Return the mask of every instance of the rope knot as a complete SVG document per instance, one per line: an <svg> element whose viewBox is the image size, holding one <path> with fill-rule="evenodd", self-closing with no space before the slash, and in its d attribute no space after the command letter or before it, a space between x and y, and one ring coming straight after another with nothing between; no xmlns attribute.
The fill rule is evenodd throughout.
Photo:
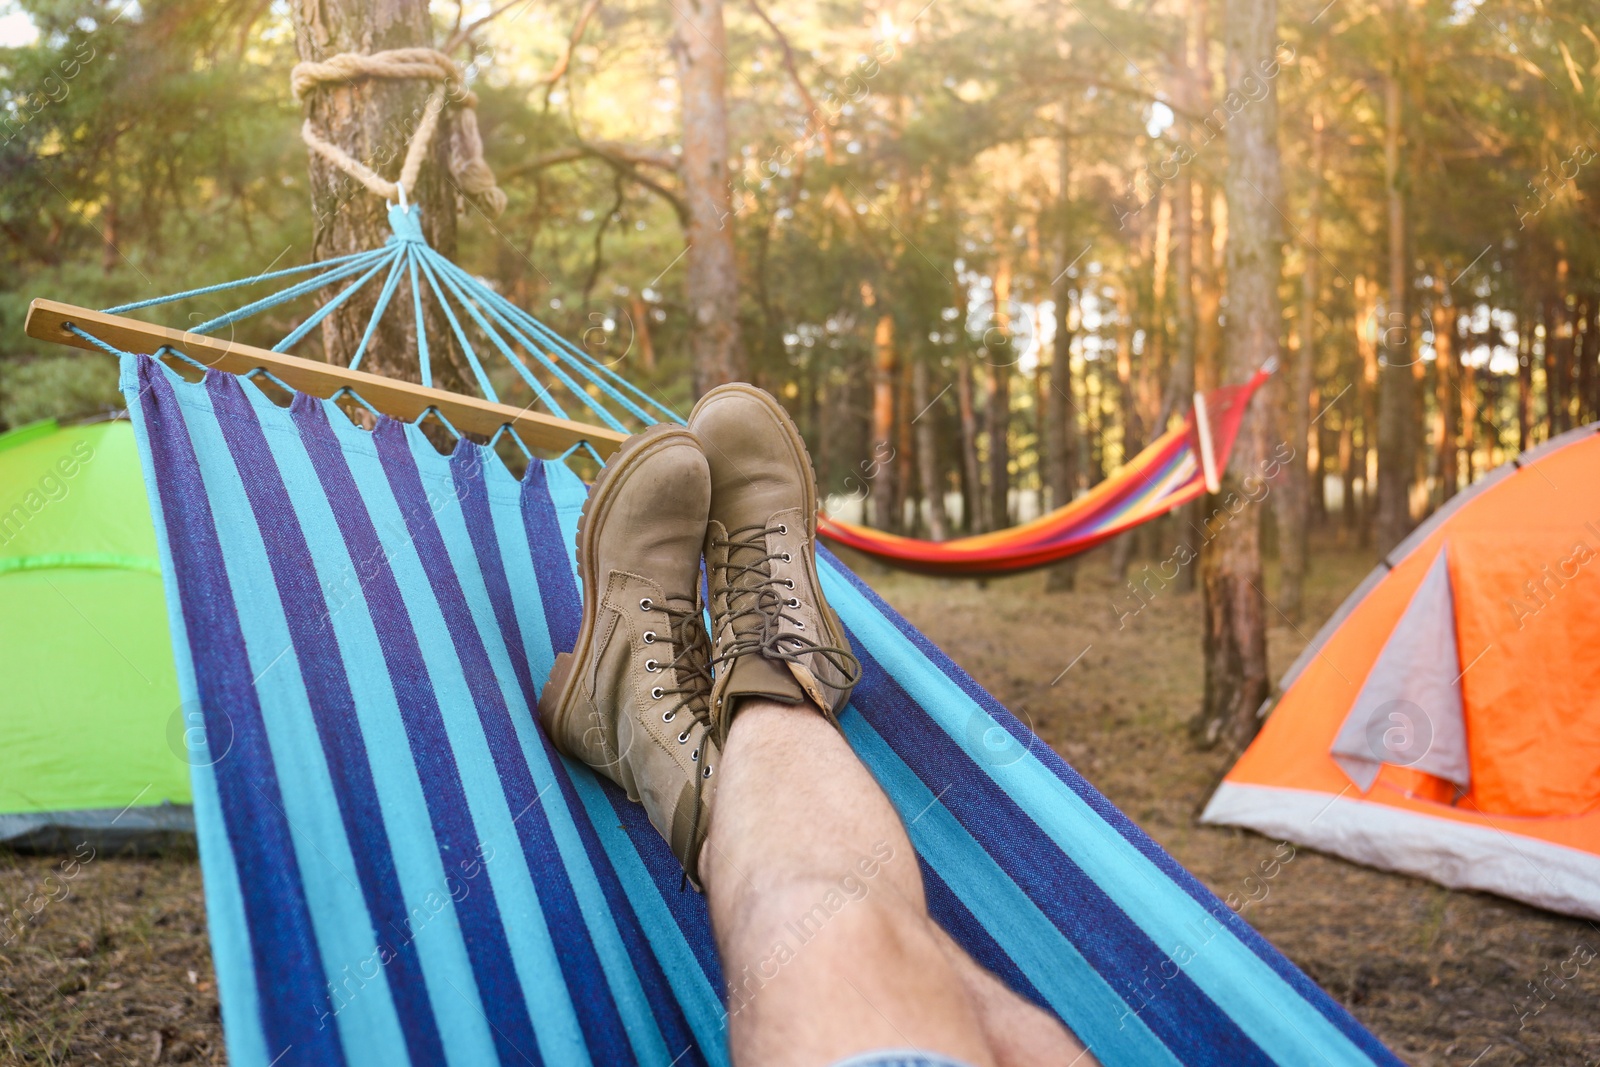
<svg viewBox="0 0 1600 1067"><path fill-rule="evenodd" d="M299 62L291 72L291 85L296 100L303 101L316 89L334 83L350 84L363 78L414 79L438 83L422 110L408 147L398 182L389 181L320 134L309 117L302 126L302 137L308 147L377 195L389 201L412 191L445 107L452 104L454 120L450 138L450 172L463 193L476 198L496 216L504 210L507 201L483 155L483 146L476 119L477 96L466 87L459 66L445 54L432 48L401 48L369 54L340 53L321 61Z"/></svg>
<svg viewBox="0 0 1600 1067"><path fill-rule="evenodd" d="M421 212L403 204L394 204L389 207L388 216L392 232L386 243L400 243L427 244L426 239L421 227Z"/></svg>

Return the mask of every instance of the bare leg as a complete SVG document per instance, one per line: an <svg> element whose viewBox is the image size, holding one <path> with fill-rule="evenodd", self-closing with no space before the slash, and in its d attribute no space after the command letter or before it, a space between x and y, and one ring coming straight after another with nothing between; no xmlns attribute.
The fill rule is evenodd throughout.
<svg viewBox="0 0 1600 1067"><path fill-rule="evenodd" d="M853 1054L876 1049L913 1048L940 1053L980 1067L1073 1062L1082 1048L1054 1019L1018 998L974 962L929 919L916 859L897 814L844 739L812 709L752 700L735 719L724 751L710 835L699 867L729 988L729 1042L735 1064L769 1067L820 1067Z"/></svg>
<svg viewBox="0 0 1600 1067"><path fill-rule="evenodd" d="M1097 1067L1098 1062L1057 1019L1014 993L996 976L981 966L938 925L930 922L936 937L957 970L969 1000L974 1006L990 1048L999 1067Z"/></svg>

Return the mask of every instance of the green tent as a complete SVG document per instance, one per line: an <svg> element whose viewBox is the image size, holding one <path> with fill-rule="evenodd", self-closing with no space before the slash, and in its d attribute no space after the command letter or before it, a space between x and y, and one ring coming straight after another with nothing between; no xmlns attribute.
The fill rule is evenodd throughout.
<svg viewBox="0 0 1600 1067"><path fill-rule="evenodd" d="M63 426L47 420L0 435L0 680L0 841L14 847L73 848L87 839L97 847L145 843L192 831L189 769L156 545L131 424L122 420Z"/></svg>

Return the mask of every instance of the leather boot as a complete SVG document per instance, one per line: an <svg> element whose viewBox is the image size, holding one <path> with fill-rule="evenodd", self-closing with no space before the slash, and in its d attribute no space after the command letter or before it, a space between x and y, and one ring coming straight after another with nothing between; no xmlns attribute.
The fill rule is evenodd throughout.
<svg viewBox="0 0 1600 1067"><path fill-rule="evenodd" d="M714 684L711 699L712 733L723 744L739 701L753 695L791 704L811 700L833 724L861 673L843 628L821 592L815 556L817 497L813 471L804 443L786 412L768 393L749 385L736 383L715 388L699 401L688 420L711 468L712 500L704 548L712 625Z"/></svg>
<svg viewBox="0 0 1600 1067"><path fill-rule="evenodd" d="M582 622L574 651L559 655L538 703L540 719L559 750L613 780L644 808L698 889L697 859L709 825L720 746L709 736L710 652L700 601L700 560L711 496L709 469L695 437L680 427L656 426L630 439L606 465L585 502L578 530L578 564L583 596Z"/></svg>

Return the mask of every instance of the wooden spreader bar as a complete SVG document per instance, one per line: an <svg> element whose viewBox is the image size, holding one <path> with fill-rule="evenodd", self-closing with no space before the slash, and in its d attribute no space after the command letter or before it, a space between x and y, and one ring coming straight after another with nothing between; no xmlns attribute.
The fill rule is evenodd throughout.
<svg viewBox="0 0 1600 1067"><path fill-rule="evenodd" d="M212 337L194 334L50 300L35 299L30 305L24 329L29 337L94 351L94 344L64 328L68 323L118 349L138 353L154 353L164 346L183 353L204 366L242 375L260 367L296 390L325 399L345 388L353 390L377 410L398 420L413 421L433 407L458 429L489 437L508 423L528 447L562 451L586 440L603 459L610 456L628 436L622 432L498 403Z"/></svg>

